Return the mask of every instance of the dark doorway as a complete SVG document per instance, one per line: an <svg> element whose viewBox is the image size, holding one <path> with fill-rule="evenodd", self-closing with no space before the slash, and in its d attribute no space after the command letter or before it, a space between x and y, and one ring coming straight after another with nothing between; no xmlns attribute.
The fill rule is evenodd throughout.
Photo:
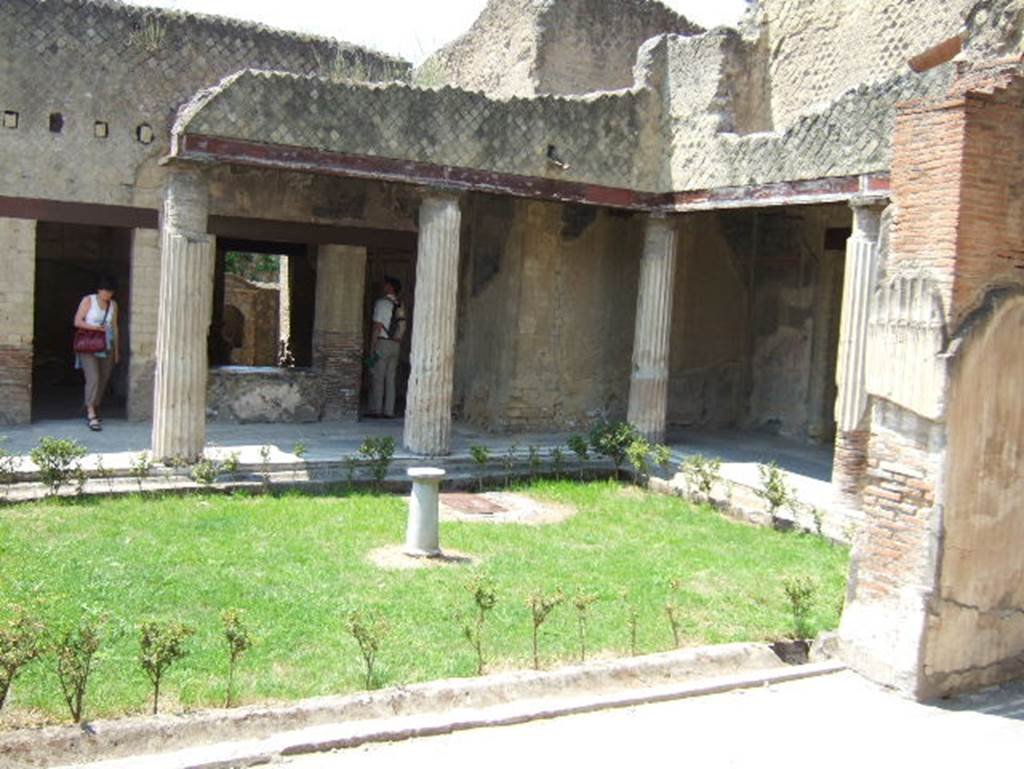
<svg viewBox="0 0 1024 769"><path fill-rule="evenodd" d="M110 417L124 417L127 397L130 343L130 279L131 229L39 221L37 229L32 392L32 419L70 419L84 413L83 400L84 381L80 371L75 369L75 356L72 350L73 318L82 297L94 293L96 281L102 275L113 276L118 286L115 296L119 314L121 361L114 371L103 405L103 415Z"/></svg>
<svg viewBox="0 0 1024 769"><path fill-rule="evenodd" d="M404 414L409 377L411 369L410 360L412 329L415 322L415 303L416 256L413 250L380 248L367 249L366 287L364 293L364 306L365 330L364 349L369 351L372 326L371 320L374 302L383 295L383 279L387 276L399 279L402 286L400 298L405 308L409 321L401 347L396 385L396 414ZM361 399L362 411L366 408L369 396L369 370L364 370L363 390Z"/></svg>

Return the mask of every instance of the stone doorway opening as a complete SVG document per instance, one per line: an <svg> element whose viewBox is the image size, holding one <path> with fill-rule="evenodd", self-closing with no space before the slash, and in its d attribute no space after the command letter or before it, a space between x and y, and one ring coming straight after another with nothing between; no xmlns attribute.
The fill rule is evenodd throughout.
<svg viewBox="0 0 1024 769"><path fill-rule="evenodd" d="M367 248L366 283L364 293L364 350L369 350L372 328L371 320L374 302L382 296L384 277L391 277L400 280L402 288L400 298L405 308L408 321L405 335L402 341L398 367L395 414L404 416L411 366L410 362L412 331L415 320L415 309L416 253L413 249L377 248ZM368 367L364 365L360 412L366 414L369 400L370 376Z"/></svg>
<svg viewBox="0 0 1024 769"><path fill-rule="evenodd" d="M120 316L120 363L114 370L103 405L103 414L107 417L124 417L128 392L129 375L131 299L130 295L131 229L40 221L37 228L33 323L32 402L31 420L71 419L83 412L83 376L74 368L75 356L72 350L74 314L82 297L94 293L97 279L104 275L112 277L117 283L115 298Z"/></svg>

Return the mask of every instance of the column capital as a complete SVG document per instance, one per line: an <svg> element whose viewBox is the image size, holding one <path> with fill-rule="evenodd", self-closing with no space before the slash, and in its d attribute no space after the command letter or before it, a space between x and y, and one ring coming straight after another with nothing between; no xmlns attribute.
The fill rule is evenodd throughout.
<svg viewBox="0 0 1024 769"><path fill-rule="evenodd" d="M890 200L887 195L867 194L859 194L850 198L848 202L849 206L856 211L866 209L879 209L879 212L889 204Z"/></svg>
<svg viewBox="0 0 1024 769"><path fill-rule="evenodd" d="M444 202L453 203L461 207L461 203L466 194L460 191L444 188L419 187L414 190L421 205L426 202L432 200L440 202Z"/></svg>
<svg viewBox="0 0 1024 769"><path fill-rule="evenodd" d="M675 229L679 225L681 217L677 214L664 211L652 211L647 214L647 220L650 224L670 229Z"/></svg>
<svg viewBox="0 0 1024 769"><path fill-rule="evenodd" d="M165 183L163 211L163 226L165 230L172 230L195 236L206 237L209 199L209 183L207 175L204 171L194 166L178 165L169 168Z"/></svg>

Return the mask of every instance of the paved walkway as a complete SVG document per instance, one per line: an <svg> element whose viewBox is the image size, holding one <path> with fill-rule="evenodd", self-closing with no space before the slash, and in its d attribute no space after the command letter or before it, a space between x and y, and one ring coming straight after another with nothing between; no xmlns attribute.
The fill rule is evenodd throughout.
<svg viewBox="0 0 1024 769"><path fill-rule="evenodd" d="M651 765L671 767L787 769L798 767L854 768L1020 766L1024 738L1024 683L934 705L917 704L873 685L848 671L823 677L667 703L452 734L290 759L281 765L293 769L349 769L417 766L436 767L521 767L578 766L590 769Z"/></svg>

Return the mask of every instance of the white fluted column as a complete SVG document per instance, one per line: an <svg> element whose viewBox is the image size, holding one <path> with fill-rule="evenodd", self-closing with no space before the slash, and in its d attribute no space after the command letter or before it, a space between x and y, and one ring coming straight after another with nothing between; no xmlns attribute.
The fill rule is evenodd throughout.
<svg viewBox="0 0 1024 769"><path fill-rule="evenodd" d="M161 247L160 288L157 327L152 446L154 457L160 460L178 458L193 460L201 455L205 444L207 375L208 371L207 340L212 314L215 239L207 234L208 190L205 179L197 171L174 169L168 178L161 220Z"/></svg>
<svg viewBox="0 0 1024 769"><path fill-rule="evenodd" d="M448 454L450 443L459 247L461 214L457 197L432 194L424 199L420 208L415 297L415 316L412 321L411 370L408 388L404 430L404 446L416 454L431 456Z"/></svg>
<svg viewBox="0 0 1024 769"><path fill-rule="evenodd" d="M670 343L676 263L676 249L677 235L674 221L664 216L653 215L647 220L639 288L627 419L650 441L660 442L664 441L667 413Z"/></svg>
<svg viewBox="0 0 1024 769"><path fill-rule="evenodd" d="M851 200L850 204L853 211L853 227L846 254L837 367L837 397L835 411L837 427L833 472L833 486L838 490L840 503L854 508L859 507L859 486L866 468L867 434L866 415L867 407L866 372L869 311L878 276L879 241L885 198L864 197Z"/></svg>

